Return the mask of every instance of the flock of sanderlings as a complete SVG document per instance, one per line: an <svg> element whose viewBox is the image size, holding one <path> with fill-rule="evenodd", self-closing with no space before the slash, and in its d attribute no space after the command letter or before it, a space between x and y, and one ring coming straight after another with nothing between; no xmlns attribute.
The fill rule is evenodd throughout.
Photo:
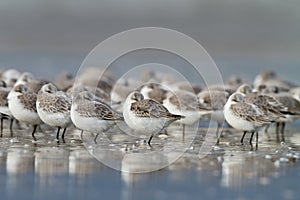
<svg viewBox="0 0 300 200"><path fill-rule="evenodd" d="M3 134L3 119L10 119L10 130L12 134L14 121L27 124L33 126L32 136L34 140L38 140L35 135L37 127L41 124L46 124L57 129L56 139L59 141L60 132L63 128L61 139L65 142L64 136L67 128L73 125L82 131L86 131L96 134L107 131L115 125L117 121L124 121L132 131L139 132L149 137L147 142L150 147L153 137L166 130L171 123L180 123L183 127L183 135L186 126L190 126L203 119L210 119L218 124L216 132L217 145L222 133L221 129L224 123L242 132L241 145L247 132L251 133L250 142L251 148L254 134L256 134L256 148L258 144L258 133L263 127L266 134L271 123L276 124L276 136L277 142L285 141L284 132L286 122L292 122L300 117L300 87L295 84L277 77L274 71L264 71L256 76L253 83L234 77L229 78L225 85L212 85L205 87L195 84L180 82L170 78L166 79L164 74L151 72L139 79L115 80L111 73L104 73L100 78L95 75L96 68L91 68L74 78L70 73L61 73L52 82L40 79L28 72L20 72L14 69L5 70L0 73L0 102L1 124L1 138Z"/></svg>

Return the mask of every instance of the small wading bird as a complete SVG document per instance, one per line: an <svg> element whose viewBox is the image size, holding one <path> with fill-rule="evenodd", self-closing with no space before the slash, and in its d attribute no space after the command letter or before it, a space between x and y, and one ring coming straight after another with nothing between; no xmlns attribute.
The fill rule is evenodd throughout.
<svg viewBox="0 0 300 200"><path fill-rule="evenodd" d="M172 114L163 105L156 101L151 99L144 99L143 95L138 91L134 91L129 94L124 104L123 113L125 121L128 126L134 130L144 133L150 136L148 141L148 145L151 146L151 141L154 135L159 133L162 129L166 127L171 123L177 120L184 118L184 116Z"/></svg>
<svg viewBox="0 0 300 200"><path fill-rule="evenodd" d="M36 105L38 114L43 122L48 125L54 127L58 128L56 138L58 141L59 139L60 128L64 128L62 135L62 139L64 143L65 141L64 137L67 127L72 124L71 117L70 118L71 102L72 104L70 97L68 97L65 93L61 91L57 91L57 88L51 83L44 85L39 92L37 96L37 98Z"/></svg>
<svg viewBox="0 0 300 200"><path fill-rule="evenodd" d="M73 123L78 129L82 130L81 138L83 134L83 131L87 131L92 133L96 133L94 140L95 143L97 143L97 138L100 132L104 132L108 130L115 125L115 121L123 120L124 119L121 113L119 113L114 110L108 105L98 99L95 99L94 95L87 91L83 91L78 94L74 99L71 108L71 118Z"/></svg>
<svg viewBox="0 0 300 200"><path fill-rule="evenodd" d="M251 137L249 142L252 147L252 139L255 132L256 134L256 148L258 145L258 133L259 129L274 122L267 116L265 114L260 108L253 104L244 102L244 97L243 95L238 93L233 93L229 98L227 102L224 107L224 113L226 121L233 127L238 130L240 130L244 131L243 135L241 139L241 144L243 144L243 141L245 136L247 132L252 132Z"/></svg>
<svg viewBox="0 0 300 200"><path fill-rule="evenodd" d="M29 90L26 85L20 84L16 86L15 86L10 93L8 99L8 105L13 117L22 122L24 122L33 126L32 136L34 140L36 140L35 133L36 129L38 125L43 123L39 116L37 112L36 105L37 98L37 94L29 91Z"/></svg>

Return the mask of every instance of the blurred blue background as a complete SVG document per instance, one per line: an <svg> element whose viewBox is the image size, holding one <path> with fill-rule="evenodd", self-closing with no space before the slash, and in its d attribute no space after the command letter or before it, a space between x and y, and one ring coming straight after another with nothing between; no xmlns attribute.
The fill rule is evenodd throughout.
<svg viewBox="0 0 300 200"><path fill-rule="evenodd" d="M258 0L249 1L243 0L200 0L168 0L164 1L160 0L145 1L133 0L124 1L120 0L113 1L109 0L89 0L85 1L77 0L29 0L25 1L17 0L1 0L0 5L0 69L12 67L25 71L31 71L38 75L45 77L67 70L75 73L86 55L100 42L114 34L136 27L155 26L173 29L186 34L197 40L208 52L214 60L225 78L233 72L248 78L253 76L262 69L276 69L282 76L297 80L299 74L294 72L299 69L300 60L299 56L300 48L300 1Z"/></svg>

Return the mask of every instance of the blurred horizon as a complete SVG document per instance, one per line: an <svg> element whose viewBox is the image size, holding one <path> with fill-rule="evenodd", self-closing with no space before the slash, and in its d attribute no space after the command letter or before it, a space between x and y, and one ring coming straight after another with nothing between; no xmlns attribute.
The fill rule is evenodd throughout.
<svg viewBox="0 0 300 200"><path fill-rule="evenodd" d="M252 76L263 69L273 69L284 76L291 79L298 79L294 71L299 69L300 59L298 55L300 51L300 2L290 1L269 0L265 1L257 0L252 1L240 0L214 0L160 1L159 0L147 1L130 0L125 2L120 0L114 1L104 0L100 2L95 0L82 1L78 0L55 0L51 1L30 0L25 2L20 0L0 1L0 70L10 67L34 72L41 76L47 76L66 70L75 73L85 57L98 43L115 34L132 28L152 26L173 29L189 36L198 41L207 51L216 63L224 77L228 77L232 73L241 74L247 77Z"/></svg>

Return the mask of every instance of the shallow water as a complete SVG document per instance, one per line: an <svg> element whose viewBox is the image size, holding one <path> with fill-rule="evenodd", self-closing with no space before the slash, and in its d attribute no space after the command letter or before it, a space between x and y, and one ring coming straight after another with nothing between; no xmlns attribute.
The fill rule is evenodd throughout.
<svg viewBox="0 0 300 200"><path fill-rule="evenodd" d="M281 199L296 199L300 193L298 189L299 170L300 166L298 160L300 149L299 124L288 125L286 136L286 143L276 144L272 127L270 131L271 141L264 134L260 134L258 149L253 149L248 145L240 146L239 141L241 134L230 129L224 128L224 135L219 146L214 146L205 152L201 149L202 156L198 154L204 141L206 128L201 128L186 152L174 163L160 170L149 173L135 174L114 170L102 164L90 155L81 142L78 130L69 129L65 144L55 140L55 131L44 127L36 135L38 141L34 142L30 135L31 127L24 127L14 131L14 136L10 137L9 131L5 128L4 137L0 139L1 148L0 153L0 192L3 199L97 199L101 198L120 199L193 199L197 198L210 199L264 199L268 198ZM88 147L94 149L95 155L102 154L104 148L114 148L117 153L113 154L107 153L105 159L119 161L124 169L133 169L123 166L134 163L136 167L146 167L141 163L147 163L147 159L139 163L125 162L125 157L149 151L160 151L164 145L169 145L172 141L179 144L181 135L172 135L162 138L155 138L151 149L144 145L142 140L131 139L119 133L114 133L111 137L112 141L126 141L120 145L104 145L100 136L97 141L97 145L93 143L93 135L84 134L85 144L94 144ZM122 160L114 155L123 155ZM185 141L191 140L187 134ZM247 135L246 142L249 138Z"/></svg>

